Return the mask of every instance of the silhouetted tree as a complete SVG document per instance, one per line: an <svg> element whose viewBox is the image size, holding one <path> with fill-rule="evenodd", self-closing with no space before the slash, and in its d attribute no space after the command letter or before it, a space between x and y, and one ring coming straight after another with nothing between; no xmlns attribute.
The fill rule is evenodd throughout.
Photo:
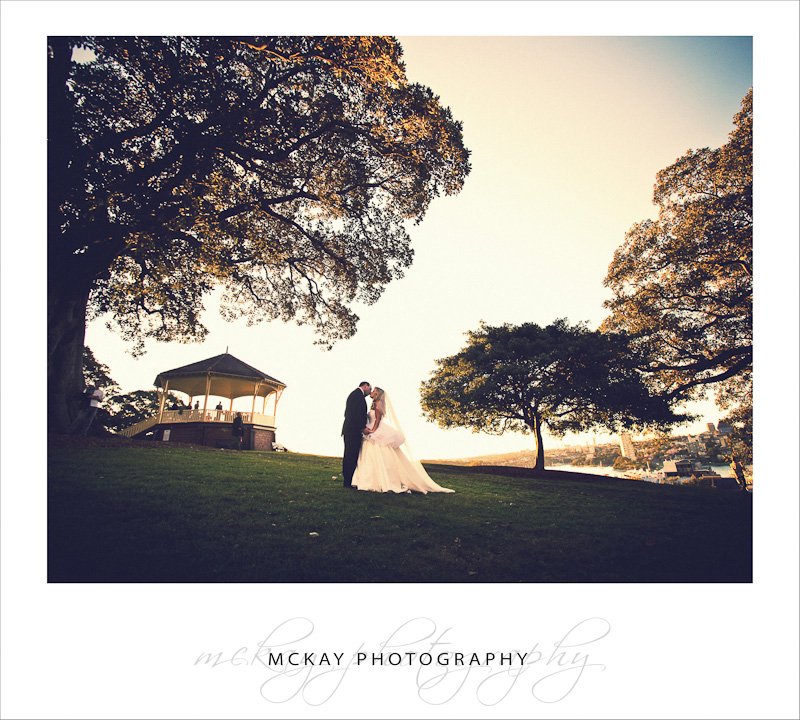
<svg viewBox="0 0 800 720"><path fill-rule="evenodd" d="M109 376L110 370L106 365L98 361L89 347L85 345L83 356L83 376L86 385L91 384L103 390L106 395L116 394L120 392L120 388L114 379Z"/></svg>
<svg viewBox="0 0 800 720"><path fill-rule="evenodd" d="M630 334L635 351L645 357L650 386L670 398L692 399L703 396L711 385L717 390L718 405L747 413L748 397L752 397L753 316L752 301L753 254L752 247L752 89L743 100L727 143L720 148L691 151L658 174L653 197L659 209L658 220L637 223L628 231L625 242L616 252L604 282L614 295L605 305L612 311L600 329Z"/></svg>
<svg viewBox="0 0 800 720"><path fill-rule="evenodd" d="M745 373L724 383L722 390L717 395L717 402L722 409L728 411L726 416L721 419L734 429L728 439L730 445L729 454L744 464L751 464L753 460L753 396L752 373Z"/></svg>
<svg viewBox="0 0 800 720"><path fill-rule="evenodd" d="M107 426L117 432L158 414L160 406L160 393L155 390L137 390L129 393L118 394L108 398L108 409L109 417ZM173 401L177 401L176 396L168 392L168 396Z"/></svg>
<svg viewBox="0 0 800 720"><path fill-rule="evenodd" d="M357 318L350 308L353 302L374 303L390 280L401 276L413 259L406 223L420 220L434 196L458 193L470 168L460 126L429 88L406 81L400 43L389 37L111 37L53 37L48 39L48 392L50 429L66 432L77 410L72 400L82 390L81 365L86 319L108 314L112 327L141 352L144 338L185 341L202 338L207 333L200 321L204 296L217 285L224 289L223 314L228 318L295 320L315 326L323 345L354 335Z"/></svg>
<svg viewBox="0 0 800 720"><path fill-rule="evenodd" d="M93 421L89 429L89 434L96 435L102 435L107 433L109 429L115 427L112 417L108 409L108 403L111 397L120 393L120 388L114 379L110 377L110 370L106 365L98 361L89 347L85 345L83 355L83 378L86 385L93 385L101 389L105 395L103 403L97 410ZM85 397L82 401L85 405Z"/></svg>
<svg viewBox="0 0 800 720"><path fill-rule="evenodd" d="M89 431L93 435L101 435L111 431L117 432L136 423L157 415L160 408L160 393L155 390L138 390L128 393L122 393L121 389L114 379L110 377L108 367L96 359L89 346L84 348L83 369L84 380L87 385L91 384L103 390L105 394L102 405L98 409ZM173 392L167 392L167 406L185 407L183 403Z"/></svg>
<svg viewBox="0 0 800 720"><path fill-rule="evenodd" d="M614 431L624 427L667 426L685 418L672 414L669 401L651 395L643 383L625 336L591 331L583 324L571 326L562 318L544 328L534 324L491 326L483 323L478 330L469 332L466 346L455 355L437 361L437 367L421 388L421 403L425 416L443 427L465 427L492 434L516 431L535 434L536 442L535 469L544 470L545 458L542 432L545 427L555 436L598 428Z"/></svg>

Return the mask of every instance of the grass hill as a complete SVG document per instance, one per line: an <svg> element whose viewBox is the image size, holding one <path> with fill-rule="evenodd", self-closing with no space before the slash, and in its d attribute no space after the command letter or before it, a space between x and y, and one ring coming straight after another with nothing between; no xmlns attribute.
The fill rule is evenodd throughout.
<svg viewBox="0 0 800 720"><path fill-rule="evenodd" d="M50 582L750 582L752 578L751 496L705 489L656 485L573 473L546 472L538 474L528 469L427 464L437 483L455 489L455 494L401 495L346 491L341 486L340 459L287 453L241 452L112 438L79 440L52 437L48 448L48 578Z"/></svg>

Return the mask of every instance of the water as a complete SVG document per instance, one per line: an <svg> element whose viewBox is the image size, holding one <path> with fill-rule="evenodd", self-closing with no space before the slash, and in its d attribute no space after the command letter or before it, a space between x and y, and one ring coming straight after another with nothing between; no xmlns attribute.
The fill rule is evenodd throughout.
<svg viewBox="0 0 800 720"><path fill-rule="evenodd" d="M583 473L614 477L625 477L625 473L630 471L621 471L617 470L611 466L590 466L568 465L546 465L546 469L552 470ZM734 477L733 473L728 465L722 465L710 464L709 467L723 477Z"/></svg>
<svg viewBox="0 0 800 720"><path fill-rule="evenodd" d="M545 469L550 470L570 472L576 472L603 476L618 477L623 477L624 473L616 470L610 466L598 466L562 465L554 465L546 464Z"/></svg>

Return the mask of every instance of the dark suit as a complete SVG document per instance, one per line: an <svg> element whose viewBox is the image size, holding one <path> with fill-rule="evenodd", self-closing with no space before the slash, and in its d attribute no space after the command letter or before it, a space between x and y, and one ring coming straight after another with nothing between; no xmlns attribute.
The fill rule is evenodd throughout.
<svg viewBox="0 0 800 720"><path fill-rule="evenodd" d="M343 487L351 487L360 451L362 440L362 433L367 423L367 406L364 394L360 388L355 388L347 398L342 433L344 439L343 474Z"/></svg>

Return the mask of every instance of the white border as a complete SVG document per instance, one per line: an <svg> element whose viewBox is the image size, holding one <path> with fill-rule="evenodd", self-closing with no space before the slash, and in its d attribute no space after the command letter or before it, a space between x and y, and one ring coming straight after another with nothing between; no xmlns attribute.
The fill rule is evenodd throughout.
<svg viewBox="0 0 800 720"><path fill-rule="evenodd" d="M346 2L2 2L2 471L2 716L19 718L102 717L631 717L797 717L797 415L798 4L781 2ZM264 25L269 33L389 33L399 35L751 34L755 36L757 425L756 576L753 585L618 585L343 586L46 585L45 561L43 425L31 411L20 417L18 408L44 407L40 383L44 375L44 41L45 35L95 32L235 34ZM284 619L297 615L313 618L321 642L347 648L360 638L377 642L405 620L422 614L449 628L466 644L522 647L528 641L550 642L582 618L604 616L614 629L599 654L606 667L560 705L532 705L527 693L489 709L463 697L440 707L419 704L399 675L370 674L368 682L352 682L324 706L265 704L247 672L201 671L191 665L199 651L247 646Z"/></svg>

